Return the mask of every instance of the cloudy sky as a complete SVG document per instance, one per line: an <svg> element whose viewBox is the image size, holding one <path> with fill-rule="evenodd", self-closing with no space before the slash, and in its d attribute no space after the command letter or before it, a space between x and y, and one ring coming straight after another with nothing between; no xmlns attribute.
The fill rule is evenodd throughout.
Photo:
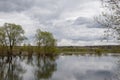
<svg viewBox="0 0 120 80"><path fill-rule="evenodd" d="M101 5L99 0L0 0L0 25L2 25L6 22L20 24L25 29L26 33L25 35L29 38L29 43L34 44L34 36L36 29L40 28L42 30L51 32L57 40L57 45L60 46L77 46L96 45L100 45L117 44L117 42L112 39L108 42L102 41L104 28L102 28L96 21L95 23L94 17L98 15L100 13L101 9Z"/></svg>

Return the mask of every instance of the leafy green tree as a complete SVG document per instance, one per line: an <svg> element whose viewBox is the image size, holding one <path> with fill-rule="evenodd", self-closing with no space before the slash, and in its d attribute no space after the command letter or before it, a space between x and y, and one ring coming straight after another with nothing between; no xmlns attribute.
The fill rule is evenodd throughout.
<svg viewBox="0 0 120 80"><path fill-rule="evenodd" d="M9 54L12 54L13 48L21 43L23 43L21 42L27 38L24 36L24 30L23 30L21 25L18 25L10 23L6 23L1 27L0 28L0 44L6 46L8 51L9 51Z"/></svg>
<svg viewBox="0 0 120 80"><path fill-rule="evenodd" d="M39 29L37 29L35 37L36 39L37 46L40 48L43 48L40 50L43 50L43 52L48 54L49 53L54 53L56 46L56 41L53 36L52 33L46 31L42 31Z"/></svg>

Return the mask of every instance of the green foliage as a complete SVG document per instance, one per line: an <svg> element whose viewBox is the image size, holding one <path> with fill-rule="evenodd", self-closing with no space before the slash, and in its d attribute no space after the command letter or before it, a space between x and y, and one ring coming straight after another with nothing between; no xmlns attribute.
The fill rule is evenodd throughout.
<svg viewBox="0 0 120 80"><path fill-rule="evenodd" d="M36 37L36 41L38 48L39 49L40 49L40 51L39 53L49 54L50 53L54 53L56 49L56 41L53 36L52 33L45 31L41 31L39 28L36 32L35 39ZM38 51L39 51L39 50L38 50Z"/></svg>
<svg viewBox="0 0 120 80"><path fill-rule="evenodd" d="M12 53L13 47L19 45L17 44L23 43L21 42L27 38L24 36L24 31L20 25L18 25L10 23L6 23L1 27L0 28L0 43L2 46L6 46L8 49L10 53Z"/></svg>

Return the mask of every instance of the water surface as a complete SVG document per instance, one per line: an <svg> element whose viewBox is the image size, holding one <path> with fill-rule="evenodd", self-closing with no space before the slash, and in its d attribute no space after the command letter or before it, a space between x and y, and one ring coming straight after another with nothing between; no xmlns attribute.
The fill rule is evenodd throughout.
<svg viewBox="0 0 120 80"><path fill-rule="evenodd" d="M12 57L12 59L11 60L6 57L0 57L0 80L120 80L119 78L120 66L120 57L119 55L115 56L111 55L103 55L99 56L93 55L60 55L62 56L53 57L49 57L27 56L21 56Z"/></svg>

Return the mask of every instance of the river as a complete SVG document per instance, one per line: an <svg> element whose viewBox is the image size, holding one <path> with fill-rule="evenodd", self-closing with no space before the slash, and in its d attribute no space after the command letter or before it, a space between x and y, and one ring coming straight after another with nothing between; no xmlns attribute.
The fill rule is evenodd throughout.
<svg viewBox="0 0 120 80"><path fill-rule="evenodd" d="M8 57L0 57L0 80L120 80L120 55L115 55L111 54L107 55L91 55L88 54L84 55L63 55L52 57L31 56L16 56L11 58L13 59L9 60L8 61Z"/></svg>

